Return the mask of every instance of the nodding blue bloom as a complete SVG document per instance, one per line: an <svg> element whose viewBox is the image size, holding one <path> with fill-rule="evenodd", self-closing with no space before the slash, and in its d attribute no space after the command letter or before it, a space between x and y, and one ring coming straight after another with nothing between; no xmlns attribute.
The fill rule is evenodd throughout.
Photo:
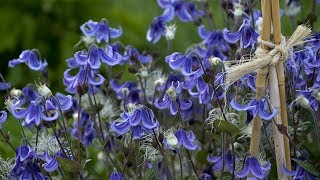
<svg viewBox="0 0 320 180"><path fill-rule="evenodd" d="M45 171L50 172L52 172L58 169L59 164L56 158L56 155L53 156L55 157L51 157L48 153L49 152L45 152L41 155L37 155L39 156L37 157L45 162L42 166L43 167Z"/></svg>
<svg viewBox="0 0 320 180"><path fill-rule="evenodd" d="M115 171L111 173L110 178L110 180L122 180L123 178L120 172L117 172L115 169Z"/></svg>
<svg viewBox="0 0 320 180"><path fill-rule="evenodd" d="M225 165L227 168L228 172L230 172L231 173L233 169L233 161L232 152L229 148L224 154L224 158L222 155L213 157L209 155L207 156L207 160L210 162L215 164L212 168L213 170L218 171L222 170L223 165L223 161L225 161ZM237 157L236 158L237 160Z"/></svg>
<svg viewBox="0 0 320 180"><path fill-rule="evenodd" d="M254 157L251 156L247 156L244 162L244 166L241 172L235 172L237 178L243 178L247 176L251 173L253 175L257 178L260 179L264 179L267 175L267 174L271 167L271 165L268 161L266 165L261 165L258 160Z"/></svg>
<svg viewBox="0 0 320 180"><path fill-rule="evenodd" d="M174 52L174 53L166 57L165 60L173 70L180 70L183 75L186 76L195 75L199 75L203 74L203 70L199 61L200 61L197 56L192 54L184 55L178 52Z"/></svg>
<svg viewBox="0 0 320 180"><path fill-rule="evenodd" d="M106 50L104 50L101 48L98 49L99 53L99 56L102 62L103 62L110 66L114 66L120 64L123 60L124 58L117 49L112 46L107 45Z"/></svg>
<svg viewBox="0 0 320 180"><path fill-rule="evenodd" d="M186 81L182 83L182 87L185 89L188 89L189 94L194 97L198 97L199 103L202 104L206 104L211 100L212 92L213 92L211 87L203 80L202 76L198 77L194 76L190 76ZM192 90L194 89L195 86L197 91Z"/></svg>
<svg viewBox="0 0 320 180"><path fill-rule="evenodd" d="M37 52L39 52L39 51L35 49L36 50L25 50L20 54L18 59L14 59L10 61L9 62L8 64L10 68L12 68L16 65L23 63L24 63L32 70L37 71L41 71L48 65L45 59L42 63L42 61L38 59Z"/></svg>
<svg viewBox="0 0 320 180"><path fill-rule="evenodd" d="M21 179L33 179L33 173L37 180L38 179L46 179L44 175L41 172L39 166L33 160L37 158L37 154L36 153L31 147L27 146L19 146L16 150L15 164L11 170L10 175L13 177L18 177Z"/></svg>
<svg viewBox="0 0 320 180"><path fill-rule="evenodd" d="M139 97L140 90L139 90L134 82L128 81L123 84L119 84L115 81L117 80L112 79L109 83L110 87L115 91L118 99L122 99L122 101L125 97L125 95L126 95L126 102L124 103L129 103L138 104L140 101L140 95ZM125 92L124 91L124 89L128 90L128 92ZM126 93L128 94L124 94Z"/></svg>
<svg viewBox="0 0 320 180"><path fill-rule="evenodd" d="M0 111L0 129L2 129L2 125L7 119L7 112L5 110L1 110L3 111Z"/></svg>
<svg viewBox="0 0 320 180"><path fill-rule="evenodd" d="M152 110L144 106L140 105L137 106L132 108L135 109L128 112L125 112L121 113L121 119L116 120L112 123L111 128L114 131L121 135L127 133L132 127L133 134L133 138L136 139L141 137L144 133L144 132L148 132L158 127L158 121L155 119L154 114Z"/></svg>
<svg viewBox="0 0 320 180"><path fill-rule="evenodd" d="M182 130L177 130L174 134L178 141L177 147L175 148L170 146L167 141L169 141L165 138L163 141L164 144L166 148L171 149L181 148L180 147L182 144L183 146L183 147L189 150L194 150L198 149L198 146L194 142L196 138L195 138L194 134L190 129L188 133L187 131L180 129Z"/></svg>
<svg viewBox="0 0 320 180"><path fill-rule="evenodd" d="M198 33L201 39L203 39L202 44L207 45L205 46L210 48L213 47L217 47L222 51L227 51L231 48L230 47L228 43L224 38L223 36L223 32L221 31L207 31L204 26L205 25L202 25L198 27Z"/></svg>
<svg viewBox="0 0 320 180"><path fill-rule="evenodd" d="M124 55L123 55L126 60L133 59L137 58L142 64L150 63L153 60L151 55L143 55L135 48L130 46L126 46L125 50Z"/></svg>
<svg viewBox="0 0 320 180"><path fill-rule="evenodd" d="M223 54L221 49L219 48L221 47L212 46L214 47L205 47L197 46L195 50L198 55L203 59L205 60L209 59L212 55L212 57L217 57L221 59L223 61L227 60L229 58ZM206 68L206 61L205 62L204 60L203 64Z"/></svg>
<svg viewBox="0 0 320 180"><path fill-rule="evenodd" d="M160 7L162 8L166 8L169 6L173 7L176 15L178 16L181 21L186 22L194 21L200 18L204 15L204 12L201 10L197 10L193 2L186 2L179 0L157 0Z"/></svg>
<svg viewBox="0 0 320 180"><path fill-rule="evenodd" d="M91 37L95 37L97 42L99 43L103 41L107 43L108 43L111 38L117 38L121 36L122 34L122 29L120 25L119 28L120 29L117 29L109 27L107 20L103 19L99 22L95 22L91 20L90 20L79 27L85 36Z"/></svg>
<svg viewBox="0 0 320 180"><path fill-rule="evenodd" d="M231 33L228 29L224 29L223 32L223 36L226 41L230 43L235 43L239 41L240 39L240 48L245 48L249 47L254 48L256 42L259 35L260 34L256 33L253 27L251 27L249 19L245 19L244 18L243 23L237 32Z"/></svg>
<svg viewBox="0 0 320 180"><path fill-rule="evenodd" d="M282 166L282 170L281 168L283 174L287 175L292 177L293 180L298 180L307 179L309 180L316 179L316 176L311 173L306 169L305 169L301 166L298 164L296 164L296 166L295 170L291 171L287 169L286 168L283 164Z"/></svg>
<svg viewBox="0 0 320 180"><path fill-rule="evenodd" d="M202 173L199 177L200 180L212 180L212 176L206 173Z"/></svg>
<svg viewBox="0 0 320 180"><path fill-rule="evenodd" d="M148 41L154 44L158 42L162 35L165 35L165 22L170 22L174 17L174 10L172 7L168 6L165 10L163 14L159 16L154 18L147 32L147 36L146 37Z"/></svg>
<svg viewBox="0 0 320 180"><path fill-rule="evenodd" d="M63 94L58 92L57 94L56 92L56 97L60 104L62 112L63 111L69 110L72 106L73 102L72 101L72 97L69 95L67 95L67 96ZM53 102L52 100L53 104L57 107L55 108L58 109L57 105L54 100Z"/></svg>
<svg viewBox="0 0 320 180"><path fill-rule="evenodd" d="M256 92L255 84L256 80L254 75L252 74L248 74L240 78L241 81L243 85L244 85L248 87L254 92Z"/></svg>
<svg viewBox="0 0 320 180"><path fill-rule="evenodd" d="M263 119L266 120L270 120L277 115L278 111L273 106L271 109L271 113L270 113L265 109L268 109L268 103L265 98L261 98L259 99L254 99L250 101L247 105L241 105L237 103L235 99L233 99L230 103L231 107L238 111L249 111L254 117L258 115ZM246 122L249 123L251 122Z"/></svg>
<svg viewBox="0 0 320 180"><path fill-rule="evenodd" d="M180 84L176 89L173 85L171 85L166 92L162 99L158 98L155 101L154 105L159 109L165 109L169 107L170 108L170 112L172 115L176 115L178 113L179 109L182 110L186 110L192 107L192 101L190 100L185 101L180 97L181 96L177 97L178 91L176 90L180 88Z"/></svg>
<svg viewBox="0 0 320 180"><path fill-rule="evenodd" d="M45 105L46 110L49 110L48 114L45 113L45 111L43 103L40 96L36 99L31 101L27 108L25 108L19 107L22 105L20 101L21 100L19 100L13 104L10 108L12 113L14 117L20 119L24 118L25 119L24 123L27 125L35 124L36 126L40 125L41 121L41 120L48 121L52 121L57 119L59 115L58 111L57 110L53 108L52 102L48 99L46 101Z"/></svg>
<svg viewBox="0 0 320 180"><path fill-rule="evenodd" d="M6 90L10 88L11 86L11 84L9 82L7 83L0 82L0 90Z"/></svg>
<svg viewBox="0 0 320 180"><path fill-rule="evenodd" d="M308 105L315 111L317 111L319 107L319 104L320 100L317 100L317 99L319 95L319 89L315 89L311 88L308 90L298 90L297 93L298 91L297 97L299 97L301 95L307 99L309 104Z"/></svg>
<svg viewBox="0 0 320 180"><path fill-rule="evenodd" d="M83 110L81 110L80 119L80 131L81 129L80 138L81 141L86 147L90 145L97 134L96 131L93 126L93 122L92 116L90 116ZM76 138L78 138L78 122L76 119L73 123L73 129L71 130L71 134Z"/></svg>

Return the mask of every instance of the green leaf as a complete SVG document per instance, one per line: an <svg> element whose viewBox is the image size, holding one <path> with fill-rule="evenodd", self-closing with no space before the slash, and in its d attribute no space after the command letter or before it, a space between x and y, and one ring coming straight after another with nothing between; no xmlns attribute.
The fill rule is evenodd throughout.
<svg viewBox="0 0 320 180"><path fill-rule="evenodd" d="M240 131L236 126L231 123L227 121L220 120L216 120L213 122L213 126L218 130L226 133L230 135L236 135L240 133Z"/></svg>
<svg viewBox="0 0 320 180"><path fill-rule="evenodd" d="M75 157L75 159L78 159L80 155L81 159L81 164L84 165L86 161L87 156L86 153L86 149L84 145L75 138L69 134L70 139L73 150ZM79 146L79 142L80 144L80 149Z"/></svg>
<svg viewBox="0 0 320 180"><path fill-rule="evenodd" d="M320 172L308 162L307 161L303 161L296 159L291 159L297 163L303 168L312 174L318 177L320 177Z"/></svg>
<svg viewBox="0 0 320 180"><path fill-rule="evenodd" d="M65 158L57 157L57 161L59 162L59 166L65 171L74 173L78 173L84 168L79 163L73 160L72 160Z"/></svg>
<svg viewBox="0 0 320 180"><path fill-rule="evenodd" d="M207 164L208 162L207 161L207 157L208 153L202 150L200 151L198 151L196 157L197 162L199 162L203 164Z"/></svg>
<svg viewBox="0 0 320 180"><path fill-rule="evenodd" d="M146 180L153 180L155 177L155 173L153 169L151 169L147 171L145 177Z"/></svg>

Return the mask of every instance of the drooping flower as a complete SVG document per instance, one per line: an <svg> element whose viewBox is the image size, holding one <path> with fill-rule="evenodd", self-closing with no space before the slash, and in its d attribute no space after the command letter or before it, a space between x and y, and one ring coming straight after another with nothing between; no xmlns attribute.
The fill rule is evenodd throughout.
<svg viewBox="0 0 320 180"><path fill-rule="evenodd" d="M207 47L220 47L218 48L223 51L227 51L231 48L230 47L228 43L224 38L223 36L223 32L218 30L214 31L208 31L206 30L204 25L202 25L198 27L198 33L201 39L203 39L202 44L203 44Z"/></svg>
<svg viewBox="0 0 320 180"><path fill-rule="evenodd" d="M132 104L129 108L129 112L124 112L120 115L122 119L118 119L113 122L111 126L111 129L120 135L127 133L131 128L132 130L134 140L135 139L142 137L143 134L148 132L158 127L158 122L155 118L154 114L152 110L144 106L140 105L136 106Z"/></svg>
<svg viewBox="0 0 320 180"><path fill-rule="evenodd" d="M163 14L159 16L154 18L148 30L147 35L146 37L148 41L154 44L158 42L161 37L161 36L165 35L165 31L166 27L165 22L169 22L173 19L174 15L174 10L173 8L169 6L168 8L167 6Z"/></svg>
<svg viewBox="0 0 320 180"><path fill-rule="evenodd" d="M264 179L267 175L267 174L271 167L271 165L268 161L265 165L261 165L257 159L255 157L251 156L247 156L244 162L244 164L243 168L241 172L235 172L236 177L238 178L242 178L246 177L250 173L254 176L259 179Z"/></svg>
<svg viewBox="0 0 320 180"><path fill-rule="evenodd" d="M309 180L316 179L316 176L310 172L306 169L305 169L301 166L298 164L296 164L296 166L295 170L292 171L288 170L283 164L281 171L282 169L282 173L286 175L291 176L293 180L307 179Z"/></svg>
<svg viewBox="0 0 320 180"><path fill-rule="evenodd" d="M231 33L228 29L224 29L223 32L223 36L226 41L230 43L235 43L239 41L240 39L240 48L245 48L249 47L253 48L254 47L256 42L259 35L259 34L256 33L253 27L251 27L249 19L245 19L244 18L243 23L237 32L235 32Z"/></svg>
<svg viewBox="0 0 320 180"><path fill-rule="evenodd" d="M80 115L80 124L79 122L80 127L79 129L78 126L78 118L76 113L76 115L74 119L73 125L73 129L71 130L71 134L76 138L78 138L78 130L80 129L80 140L86 147L90 145L97 134L95 129L93 126L93 122L94 120L92 116L91 116L83 110L81 110Z"/></svg>
<svg viewBox="0 0 320 180"><path fill-rule="evenodd" d="M0 91L9 89L11 86L12 85L8 82L9 83L0 82Z"/></svg>
<svg viewBox="0 0 320 180"><path fill-rule="evenodd" d="M195 137L192 131L191 130L188 132L184 130L180 129L182 130L177 130L174 134L178 141L178 143L175 148L171 146L168 137L165 138L163 142L166 147L167 148L171 149L175 149L180 148L181 145L183 145L183 147L189 150L195 150L199 147L195 144Z"/></svg>
<svg viewBox="0 0 320 180"><path fill-rule="evenodd" d="M224 154L224 156L222 155L213 157L209 155L207 156L207 160L210 162L216 164L211 168L216 171L221 171L223 166L223 161L226 163L224 164L227 168L228 172L231 173L233 169L233 161L232 152L229 148ZM237 157L236 158L237 160Z"/></svg>
<svg viewBox="0 0 320 180"><path fill-rule="evenodd" d="M266 120L270 120L275 116L277 115L278 111L273 107L271 107L271 113L270 113L265 109L268 109L268 103L266 99L265 98L261 98L259 99L254 99L250 101L247 105L241 105L237 103L235 99L233 99L230 103L231 107L238 111L249 111L254 117L258 115L263 119ZM251 122L246 122L249 123Z"/></svg>
<svg viewBox="0 0 320 180"><path fill-rule="evenodd" d="M107 43L108 43L111 38L113 39L116 38L120 37L122 34L122 30L120 25L119 28L120 29L117 29L109 27L109 25L106 19L103 19L99 22L97 22L90 20L79 27L85 36L91 37L95 37L97 42L99 43L103 41Z"/></svg>
<svg viewBox="0 0 320 180"><path fill-rule="evenodd" d="M194 97L197 97L200 104L206 104L211 100L212 92L213 92L211 87L203 80L202 76L196 77L198 76L191 76L184 82L183 82L182 86L184 89L188 89L189 94ZM194 88L195 86L196 88ZM196 91L194 90L196 89Z"/></svg>
<svg viewBox="0 0 320 180"><path fill-rule="evenodd" d="M178 16L181 21L186 22L195 21L202 17L204 14L205 13L201 10L197 10L194 3L190 2L186 2L179 0L158 0L158 3L161 8L173 7L176 15Z"/></svg>
<svg viewBox="0 0 320 180"><path fill-rule="evenodd" d="M123 179L121 173L115 170L111 173L110 178L110 180L122 180Z"/></svg>
<svg viewBox="0 0 320 180"><path fill-rule="evenodd" d="M123 84L118 83L116 80L112 79L109 83L110 87L115 91L118 99L124 100L124 98L126 98L126 102L124 103L131 103L138 104L140 101L140 97L139 92L140 94L140 89L138 89L135 83L130 81L127 81Z"/></svg>
<svg viewBox="0 0 320 180"><path fill-rule="evenodd" d="M37 71L41 71L48 65L45 59L44 61L43 61L39 59L38 55L37 54L39 51L36 49L32 49L34 50L25 50L20 54L18 59L14 59L8 62L10 68L12 68L17 65L23 63L24 63L32 70Z"/></svg>
<svg viewBox="0 0 320 180"><path fill-rule="evenodd" d="M0 129L2 129L2 125L7 119L7 112L5 110L1 110L3 111L0 111Z"/></svg>

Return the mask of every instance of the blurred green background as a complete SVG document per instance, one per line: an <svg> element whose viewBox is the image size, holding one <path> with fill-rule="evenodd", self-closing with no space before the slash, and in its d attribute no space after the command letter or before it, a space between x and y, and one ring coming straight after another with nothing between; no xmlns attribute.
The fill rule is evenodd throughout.
<svg viewBox="0 0 320 180"><path fill-rule="evenodd" d="M28 83L40 82L39 77L39 72L33 72L24 65L18 65L13 69L9 69L7 65L9 60L17 58L23 50L37 48L48 62L50 86L54 93L58 90L62 92L65 88L62 81L63 77L63 73L67 67L65 61L68 58L73 56L75 52L74 46L80 40L81 32L79 26L91 19L95 21L99 21L103 18L108 19L110 26L115 27L121 26L123 30L123 35L118 39L126 45L130 44L142 51L149 48L150 46L146 39L146 33L153 18L161 14L164 11L158 7L156 0L47 0L0 0L0 20L1 24L0 31L1 36L0 47L0 72L5 75L6 80L10 81L13 87L22 88ZM197 32L197 26L192 23L182 23L176 17L173 23L177 24L177 31L175 40L173 42L172 51L184 51L189 46L200 41ZM221 11L220 0L208 0L217 28L221 29L225 27L225 13ZM10 131L12 143L17 146L21 138L21 132L17 121L10 118L3 126L3 131L6 132ZM312 0L303 0L303 10L294 21L295 23L305 21L312 8ZM166 54L166 42L163 37L152 49L159 52L162 60ZM293 31L289 18L285 16L282 19L283 34L288 35ZM14 155L11 152L7 155L7 147L0 141L0 155L6 157ZM0 110L2 108L4 98L1 94ZM319 30L320 23L316 23L316 30ZM256 7L259 7L259 2L255 0ZM234 22L231 19L230 24ZM282 5L285 3L281 1Z"/></svg>

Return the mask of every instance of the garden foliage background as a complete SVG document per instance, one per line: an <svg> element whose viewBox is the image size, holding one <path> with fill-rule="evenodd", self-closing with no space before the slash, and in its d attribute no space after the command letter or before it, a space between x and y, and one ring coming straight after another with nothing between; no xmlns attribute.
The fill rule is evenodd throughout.
<svg viewBox="0 0 320 180"><path fill-rule="evenodd" d="M28 66L18 66L13 69L8 69L8 61L17 57L23 50L37 48L48 63L50 86L53 92L64 89L63 82L63 73L66 68L65 59L72 57L77 49L74 46L80 39L81 34L79 26L91 19L95 21L99 21L103 18L108 19L111 27L116 27L121 26L123 30L123 35L118 39L126 45L129 43L141 51L148 49L150 44L146 39L146 33L153 18L161 14L163 10L158 7L156 0L46 0L0 0L0 20L1 24L0 31L1 36L0 45L0 70L4 75L7 81L11 82L12 87L22 88L27 82L40 82L33 73L39 73L28 70ZM177 32L172 45L172 52L177 51L184 51L189 45L200 41L197 31L197 26L192 23L183 23L178 20L174 20L177 27ZM225 13L218 4L221 0L209 0L211 10L217 28L221 29L226 27L232 25L232 21L229 22L225 21ZM9 119L3 125L3 130L11 135L11 141L15 147L19 144L22 137L17 121ZM302 0L302 9L295 21L306 22L313 17L307 16L311 13L312 0ZM155 45L154 50L160 53L158 58L159 64L164 62L167 41L163 38ZM292 32L290 21L287 16L282 16L282 31L284 35L290 35ZM3 158L14 157L13 151L9 151L9 147L0 141L0 153ZM120 66L117 71L124 71L124 78L128 79L130 76L127 71L119 68L129 68ZM316 21L313 31L320 31L320 22ZM2 108L4 100L2 95L0 101ZM96 157L91 155L92 163L94 163ZM94 149L91 149L92 155L94 154ZM257 0L253 2L259 3ZM285 1L281 1L282 5Z"/></svg>

